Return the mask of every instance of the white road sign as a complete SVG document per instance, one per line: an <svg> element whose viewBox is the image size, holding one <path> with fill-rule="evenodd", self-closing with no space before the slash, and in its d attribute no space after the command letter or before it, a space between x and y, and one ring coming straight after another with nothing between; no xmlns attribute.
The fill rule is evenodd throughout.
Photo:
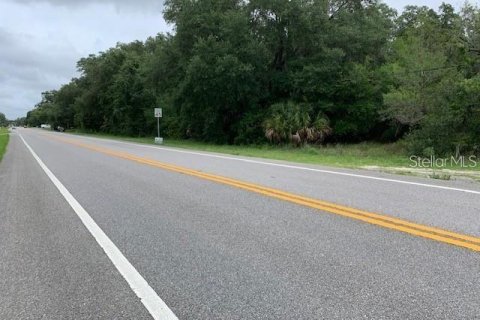
<svg viewBox="0 0 480 320"><path fill-rule="evenodd" d="M161 118L162 116L162 108L155 108L154 110L154 114L156 118Z"/></svg>

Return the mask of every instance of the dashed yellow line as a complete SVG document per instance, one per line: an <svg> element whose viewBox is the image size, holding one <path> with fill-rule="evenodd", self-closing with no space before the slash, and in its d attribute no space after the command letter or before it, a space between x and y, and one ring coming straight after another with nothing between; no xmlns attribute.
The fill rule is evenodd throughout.
<svg viewBox="0 0 480 320"><path fill-rule="evenodd" d="M274 198L346 217L394 230L421 237L469 249L475 251L480 251L480 238L461 234L446 230L427 226L392 217L353 208L312 198L306 197L259 185L221 176L202 172L195 170L150 159L93 145L80 142L75 140L57 137L48 135L48 137L73 145L111 156L175 172L184 174L246 190Z"/></svg>

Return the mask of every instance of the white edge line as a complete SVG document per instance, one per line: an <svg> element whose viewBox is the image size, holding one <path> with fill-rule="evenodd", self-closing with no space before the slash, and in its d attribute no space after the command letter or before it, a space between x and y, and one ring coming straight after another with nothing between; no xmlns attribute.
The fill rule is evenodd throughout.
<svg viewBox="0 0 480 320"><path fill-rule="evenodd" d="M43 162L20 134L20 137L27 148L31 153L40 166L49 178L78 216L82 222L98 243L102 248L111 261L141 301L153 318L157 320L179 320L176 316L160 297L157 294L129 261L96 223L86 211L66 188L56 177Z"/></svg>
<svg viewBox="0 0 480 320"><path fill-rule="evenodd" d="M317 169L313 168L290 165L269 162L232 157L184 150L180 150L173 148L159 147L114 140L75 135L71 134L71 136L90 139L117 143L122 144L167 151L216 158L228 160L238 161L263 165L273 166L291 169L316 172L344 176L366 179L388 182L411 185L432 188L461 192L480 195L480 191L458 188L422 183L386 178L377 177L365 175L348 173L329 170Z"/></svg>

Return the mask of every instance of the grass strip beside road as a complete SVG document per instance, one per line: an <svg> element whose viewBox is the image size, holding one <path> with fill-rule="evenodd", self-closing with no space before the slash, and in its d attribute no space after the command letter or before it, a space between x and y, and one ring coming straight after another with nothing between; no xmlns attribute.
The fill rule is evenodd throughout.
<svg viewBox="0 0 480 320"><path fill-rule="evenodd" d="M298 148L289 145L277 146L265 144L263 145L220 145L190 140L165 139L163 146L194 150L212 152L240 156L252 157L308 164L312 164L346 168L360 168L375 167L387 169L393 169L390 171L400 174L409 174L409 172L403 172L395 169L401 168L411 169L413 174L415 170L410 167L411 162L404 146L400 143L389 143L385 144L377 143L338 144L322 146L305 146ZM134 137L118 136L109 134L89 133L73 131L75 132L68 132L77 135L86 136L153 145L154 143L154 138L142 137ZM444 169L457 170L461 172L476 172L480 171L480 166L472 168L450 165Z"/></svg>
<svg viewBox="0 0 480 320"><path fill-rule="evenodd" d="M403 146L394 143L390 144L370 143L348 144L340 144L324 146L305 146L298 148L289 145L277 146L265 144L263 145L219 145L191 140L165 139L163 146L202 151L221 153L232 155L252 157L286 161L309 164L315 164L339 167L356 168L363 166L401 167L409 165L409 160L405 153ZM73 131L72 134L147 144L154 144L154 138L140 137L129 137L95 133L88 133Z"/></svg>
<svg viewBox="0 0 480 320"><path fill-rule="evenodd" d="M0 128L0 161L2 160L3 156L6 151L6 149L9 139L8 129L1 127Z"/></svg>
<svg viewBox="0 0 480 320"><path fill-rule="evenodd" d="M49 136L49 138L110 156L162 169L192 176L245 190L281 200L342 216L390 229L425 238L461 247L480 252L480 238L461 234L442 229L414 223L409 221L340 205L279 190L230 178L203 172L138 156L124 152L120 152L91 144L82 143L77 140Z"/></svg>

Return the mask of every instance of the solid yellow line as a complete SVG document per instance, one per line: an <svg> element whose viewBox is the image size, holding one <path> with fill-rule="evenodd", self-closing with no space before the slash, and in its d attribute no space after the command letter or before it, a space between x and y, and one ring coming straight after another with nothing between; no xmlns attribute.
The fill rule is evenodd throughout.
<svg viewBox="0 0 480 320"><path fill-rule="evenodd" d="M189 175L246 190L285 201L347 217L394 230L442 242L476 251L480 251L480 238L461 234L446 230L423 225L400 219L352 208L345 206L302 196L263 186L221 176L206 173L146 158L140 157L127 153L112 150L68 139L47 135L51 138L94 151L115 157L171 171Z"/></svg>

